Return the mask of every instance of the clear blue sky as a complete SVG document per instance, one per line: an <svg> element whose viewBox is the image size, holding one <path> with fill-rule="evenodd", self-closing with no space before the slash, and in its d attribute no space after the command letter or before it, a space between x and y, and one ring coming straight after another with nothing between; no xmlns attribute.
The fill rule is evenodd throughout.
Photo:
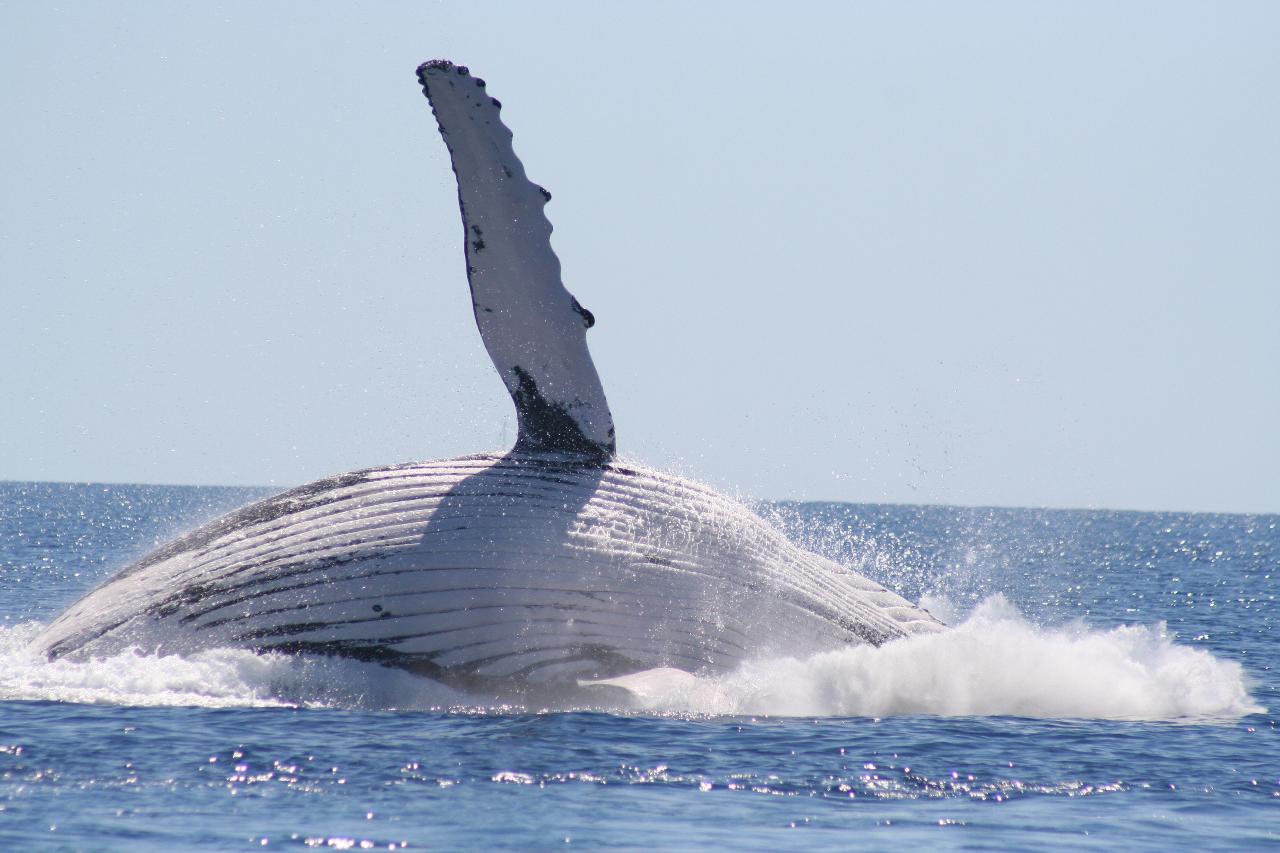
<svg viewBox="0 0 1280 853"><path fill-rule="evenodd" d="M0 479L293 485L339 470L497 448L512 439L514 415L471 320L454 191L445 149L412 74L419 60L444 56L470 65L500 100L528 173L556 196L548 208L568 287L599 319L589 338L627 456L757 498L1280 512L1280 3L543 3L129 4L0 4L0 300Z"/></svg>

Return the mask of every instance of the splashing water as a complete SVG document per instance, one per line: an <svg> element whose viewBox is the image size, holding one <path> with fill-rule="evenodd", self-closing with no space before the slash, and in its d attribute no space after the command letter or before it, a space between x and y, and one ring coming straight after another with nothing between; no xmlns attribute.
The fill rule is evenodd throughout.
<svg viewBox="0 0 1280 853"><path fill-rule="evenodd" d="M1091 630L1079 623L1056 629L1036 628L999 594L987 600L950 632L901 639L879 647L857 646L800 659L782 658L753 661L726 675L700 677L675 669L655 670L600 682L628 689L634 699L629 711L714 715L849 716L880 717L903 714L1157 720L1231 718L1262 711L1249 697L1242 667L1201 650L1176 644L1163 625ZM476 707L477 700L428 680L374 664L223 649L182 656L145 656L132 652L84 662L33 658L26 646L42 626L28 623L0 630L0 700L32 699L136 705L263 706L292 704L368 708ZM924 605L945 615L948 603L932 599Z"/></svg>
<svg viewBox="0 0 1280 853"><path fill-rule="evenodd" d="M668 670L661 678L617 680L638 696L642 707L651 711L689 710L714 714L834 715L879 717L904 714L952 716L1007 716L1152 720L1230 718L1263 711L1248 696L1243 669L1237 662L1220 660L1206 651L1177 645L1163 627L1127 626L1101 631L1075 624L1054 630L1035 627L999 594L986 600L950 632L901 639L879 647L857 646L804 658L756 661L720 678L696 678ZM938 601L924 602L935 613L946 609Z"/></svg>
<svg viewBox="0 0 1280 853"><path fill-rule="evenodd" d="M48 661L32 653L29 646L44 625L33 622L0 629L0 700L37 700L145 706L258 707L301 705L359 708L431 708L463 704L466 697L437 683L376 665L335 658L256 653L240 649L216 649L185 655L154 655L129 652L83 661L67 660Z"/></svg>

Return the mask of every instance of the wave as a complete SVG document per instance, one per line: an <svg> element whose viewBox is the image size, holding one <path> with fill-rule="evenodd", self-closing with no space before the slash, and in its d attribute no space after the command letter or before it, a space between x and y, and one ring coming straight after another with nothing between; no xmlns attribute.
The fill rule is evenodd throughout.
<svg viewBox="0 0 1280 853"><path fill-rule="evenodd" d="M646 711L691 710L707 714L880 717L906 714L1143 720L1232 718L1266 711L1249 697L1243 666L1199 649L1176 644L1164 625L1090 629L1079 623L1053 629L1037 627L1024 618L1014 606L998 595L988 598L951 631L900 639L879 647L857 646L800 659L777 659L752 662L725 676L697 679L670 671L621 681ZM945 601L924 601L924 606L936 614L948 610Z"/></svg>
<svg viewBox="0 0 1280 853"><path fill-rule="evenodd" d="M87 660L46 660L30 651L30 643L44 626L39 622L30 622L10 627L0 625L0 700L54 701L145 706L256 707L318 706L323 707L436 709L467 705L468 696L434 682L378 665L329 657L262 654L240 649L216 649L185 655L154 655L133 651Z"/></svg>
<svg viewBox="0 0 1280 853"><path fill-rule="evenodd" d="M879 647L857 646L807 657L758 660L720 676L696 676L674 669L656 670L594 683L627 689L600 693L604 710L705 715L849 716L882 717L903 714L1135 720L1222 719L1266 711L1250 698L1242 665L1175 642L1164 625L1092 629L1078 623L1056 628L1037 627L999 595L987 599L949 632L900 639ZM182 656L159 656L128 653L87 661L46 661L31 654L28 644L43 626L35 622L0 629L0 700L41 700L129 705L238 706L310 706L415 709L474 709L483 702L420 677L370 663L223 649ZM947 611L947 602L933 599L922 603L935 613ZM624 707L617 707L619 694L630 696ZM565 703L582 707L580 694Z"/></svg>

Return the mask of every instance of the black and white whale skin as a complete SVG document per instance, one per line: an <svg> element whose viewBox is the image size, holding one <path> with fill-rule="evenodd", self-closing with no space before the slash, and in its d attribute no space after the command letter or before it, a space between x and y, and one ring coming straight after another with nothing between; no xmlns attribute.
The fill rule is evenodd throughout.
<svg viewBox="0 0 1280 853"><path fill-rule="evenodd" d="M564 289L543 208L550 195L527 180L495 101L464 67L436 60L418 69L457 175L475 317L487 350L517 406L520 436L511 452L364 470L321 480L240 509L158 549L76 602L35 639L36 648L51 658L107 655L131 648L170 654L222 647L335 655L390 664L462 688L498 693L589 682L667 666L689 672L723 672L752 657L806 653L943 629L929 613L859 574L797 547L739 502L684 479L615 460L614 425L584 337L595 318Z"/></svg>

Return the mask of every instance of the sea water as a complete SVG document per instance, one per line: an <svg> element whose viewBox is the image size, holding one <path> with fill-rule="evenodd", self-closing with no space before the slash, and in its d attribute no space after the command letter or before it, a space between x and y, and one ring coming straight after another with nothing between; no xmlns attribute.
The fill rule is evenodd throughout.
<svg viewBox="0 0 1280 853"><path fill-rule="evenodd" d="M637 702L629 709L485 707L429 682L372 664L222 650L178 658L126 654L87 663L40 661L27 642L68 603L158 543L211 516L266 494L253 489L0 483L0 849L533 849L568 848L887 849L916 844L972 848L1256 849L1280 844L1280 692L1276 597L1280 587L1280 516L776 503L758 508L796 540L923 603L955 628L950 632L797 659L761 660L719 677L658 670L629 682Z"/></svg>

